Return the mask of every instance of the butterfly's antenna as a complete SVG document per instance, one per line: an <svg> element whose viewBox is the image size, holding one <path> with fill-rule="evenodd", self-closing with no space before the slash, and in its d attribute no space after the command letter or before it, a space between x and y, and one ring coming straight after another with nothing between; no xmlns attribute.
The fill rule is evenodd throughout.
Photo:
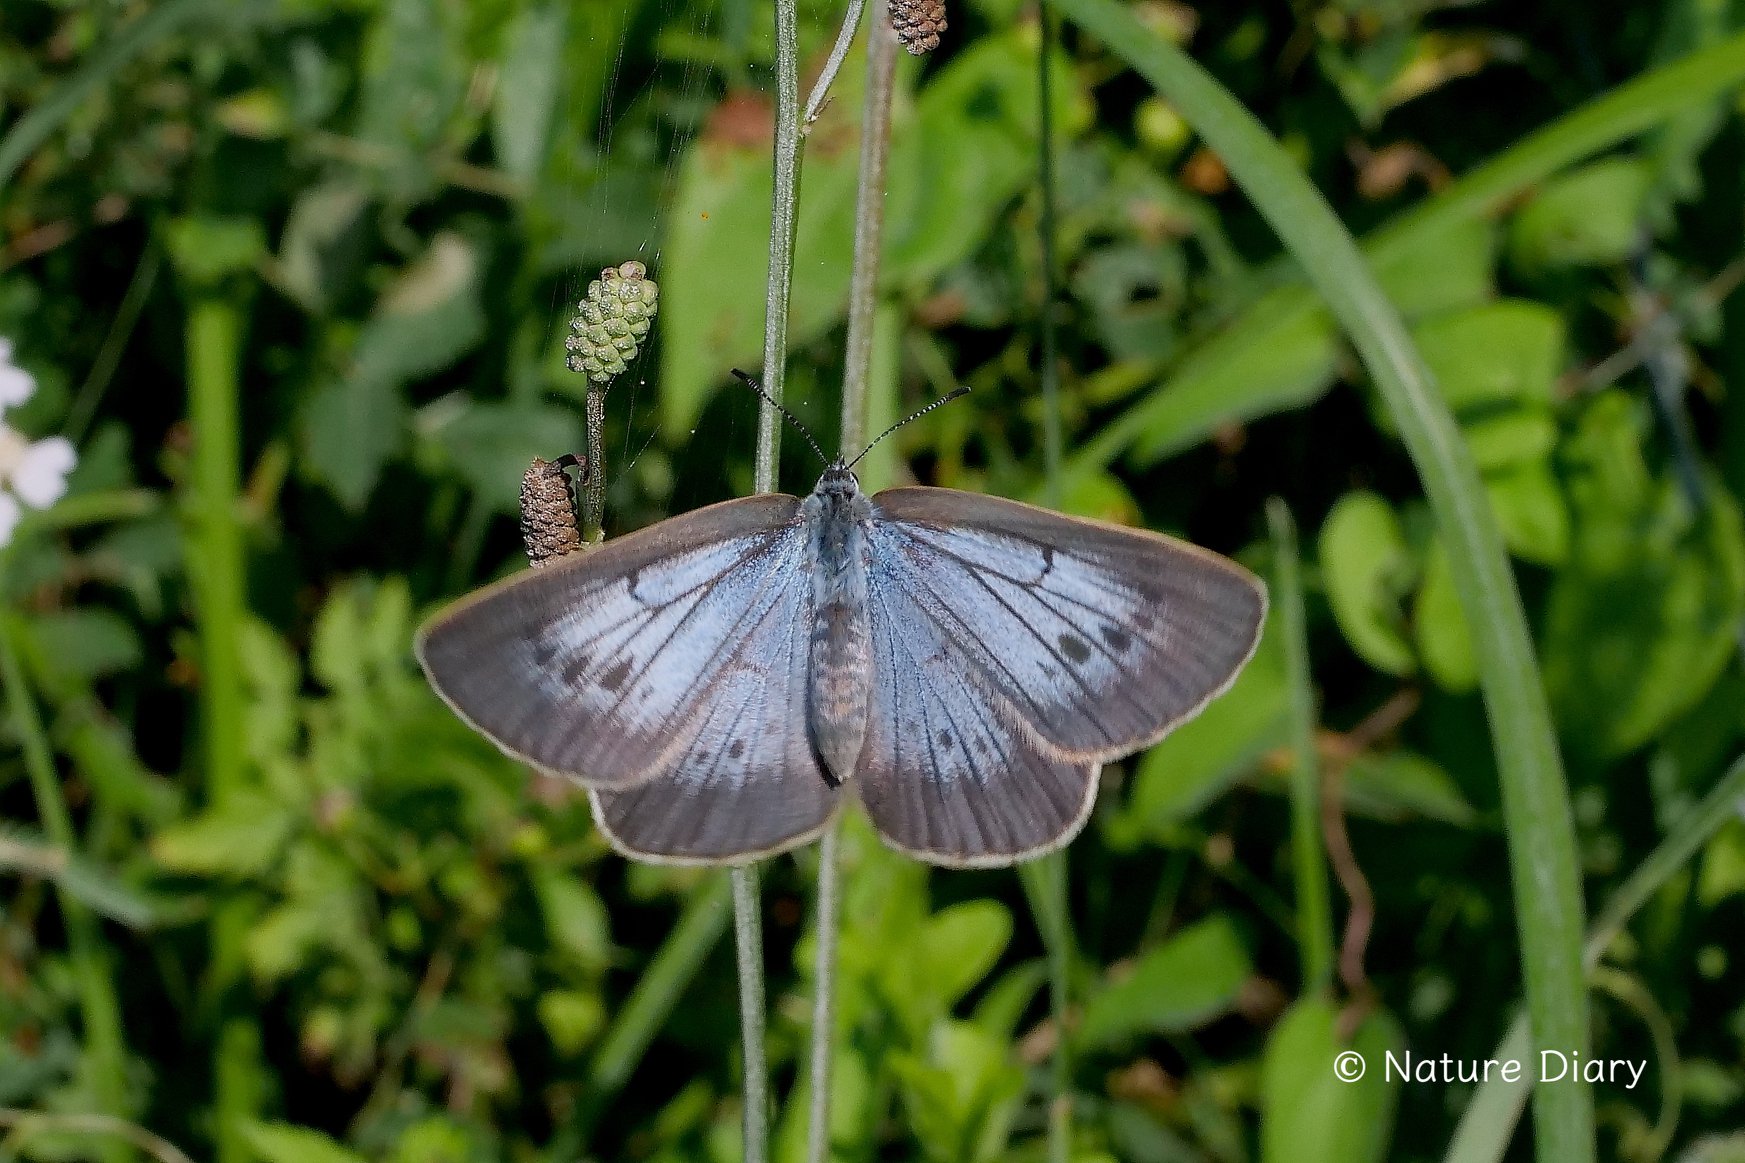
<svg viewBox="0 0 1745 1163"><path fill-rule="evenodd" d="M820 459L828 465L830 458L825 455L809 430L795 415L782 404L769 395L765 390L753 377L739 369L732 369L731 374L740 380L758 394L764 401L777 410L792 424L797 428Z"/></svg>
<svg viewBox="0 0 1745 1163"><path fill-rule="evenodd" d="M969 386L960 386L944 396L934 401L891 426L872 441L846 466L850 469L881 441L909 423L946 404L970 392Z"/></svg>

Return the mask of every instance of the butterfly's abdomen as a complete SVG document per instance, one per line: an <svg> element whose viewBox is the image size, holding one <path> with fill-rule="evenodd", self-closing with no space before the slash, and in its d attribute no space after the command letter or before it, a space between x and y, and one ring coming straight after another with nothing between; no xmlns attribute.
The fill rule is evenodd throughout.
<svg viewBox="0 0 1745 1163"><path fill-rule="evenodd" d="M805 511L810 530L809 566L811 571L814 620L809 647L808 725L812 742L833 781L840 782L852 775L865 738L871 683L871 658L867 603L866 544L858 518L866 500L856 491L852 497L814 495L806 501Z"/></svg>

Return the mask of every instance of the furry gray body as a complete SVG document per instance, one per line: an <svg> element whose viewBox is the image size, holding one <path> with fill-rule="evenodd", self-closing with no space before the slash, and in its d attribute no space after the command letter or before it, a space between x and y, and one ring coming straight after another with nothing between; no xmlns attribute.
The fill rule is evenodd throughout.
<svg viewBox="0 0 1745 1163"><path fill-rule="evenodd" d="M868 573L871 558L863 526L872 519L872 508L853 474L838 462L828 469L801 508L807 529L814 621L809 650L810 673L807 718L812 743L825 764L829 781L836 784L852 775L865 739L871 684L871 658L868 616Z"/></svg>

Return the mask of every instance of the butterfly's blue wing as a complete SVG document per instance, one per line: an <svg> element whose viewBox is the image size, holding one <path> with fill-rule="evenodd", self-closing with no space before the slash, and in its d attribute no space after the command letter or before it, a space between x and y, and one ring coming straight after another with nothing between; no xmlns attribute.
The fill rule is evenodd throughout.
<svg viewBox="0 0 1745 1163"><path fill-rule="evenodd" d="M748 671L761 666L775 636L794 632L809 616L804 530L796 497L774 494L730 501L685 514L484 589L439 613L420 631L416 651L433 685L457 713L512 756L594 787L623 789L670 772Z"/></svg>
<svg viewBox="0 0 1745 1163"><path fill-rule="evenodd" d="M1093 803L1098 764L1068 761L1042 750L1012 714L1008 702L968 665L950 627L927 616L906 591L879 583L876 574L868 599L874 681L866 737L852 781L878 833L894 848L928 862L959 867L996 866L1043 853L1068 842L1082 826Z"/></svg>
<svg viewBox="0 0 1745 1163"><path fill-rule="evenodd" d="M624 791L590 790L595 819L615 848L629 856L671 863L711 864L752 860L802 844L822 830L842 799L838 787L827 779L809 741L806 725L808 646L812 626L810 581L802 573L799 584L784 584L750 632L739 658L720 669L711 681L712 695L683 752L674 756L666 770Z"/></svg>
<svg viewBox="0 0 1745 1163"><path fill-rule="evenodd" d="M1249 572L1219 556L1161 535L1063 516L1012 501L949 490L890 489L874 498L869 541L875 693L867 743L857 775L863 800L880 832L895 845L949 863L1003 863L1069 840L1087 814L1098 764L1153 743L1229 686L1258 641L1266 604L1264 589ZM952 734L952 750L922 749Z"/></svg>

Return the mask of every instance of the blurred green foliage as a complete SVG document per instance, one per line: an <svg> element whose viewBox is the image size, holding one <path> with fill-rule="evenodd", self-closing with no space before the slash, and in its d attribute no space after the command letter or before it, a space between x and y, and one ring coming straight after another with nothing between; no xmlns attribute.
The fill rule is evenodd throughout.
<svg viewBox="0 0 1745 1163"><path fill-rule="evenodd" d="M39 389L5 424L80 445L70 495L0 548L0 641L21 666L0 743L0 1110L41 1117L0 1126L0 1158L130 1157L57 1116L103 1111L229 1161L735 1159L738 1133L734 983L718 874L626 865L607 851L575 790L529 775L461 725L425 686L408 653L422 611L518 564L516 485L529 459L579 448L582 380L562 367L568 308L601 265L639 257L663 288L653 350L608 396L608 525L620 531L748 487L753 407L726 374L759 358L769 190L770 8L752 1L9 0L0 27L0 330ZM1100 45L1069 33L1054 61L1069 509L1175 531L1268 568L1261 502L1282 495L1307 533L1309 634L1323 755L1375 904L1361 982L1304 990L1285 798L1291 678L1275 624L1233 691L1156 749L1110 769L1096 819L1072 851L1073 1022L1048 1023L1042 946L1010 873L932 874L847 831L833 1150L845 1160L1041 1160L1051 1048L1070 1051L1078 1161L1437 1159L1466 1092L1381 1078L1386 1048L1485 1058L1520 996L1499 805L1471 648L1442 545L1396 436L1328 315L1309 300L1214 155ZM1469 442L1517 569L1564 743L1590 900L1603 899L1717 779L1745 737L1745 215L1745 110L1735 92L1616 127L1612 146L1518 192L1498 211L1411 231L1406 215L1540 126L1590 115L1600 94L1738 34L1738 0L1576 5L1320 0L1287 6L1141 5L1147 23L1184 43L1267 122L1360 236L1407 222L1376 264ZM1037 14L1014 0L961 0L937 58L902 64L893 129L877 407L889 416L964 382L976 393L895 437L901 474L1022 497L1041 495ZM1745 1011L1737 992L1745 828L1737 819L1655 897L1608 957L1655 1009L1596 1001L1596 1054L1649 1059L1646 1086L1598 1089L1605 1157L1722 1159L1745 1116ZM857 51L806 143L788 401L825 435L837 410L862 80ZM810 854L765 874L779 1160L803 1157ZM241 674L241 782L217 796L207 776L212 521L240 530L246 615L228 642ZM215 350L197 316L242 333L231 431L190 425L187 383ZM29 768L35 731L36 710L78 844L61 846ZM239 495L212 497L192 460L207 441L240 451ZM120 1062L92 1049L93 981L107 982L120 1011ZM805 4L801 47L815 71L835 34L838 5ZM1330 1062L1348 1044L1370 1060L1363 1084L1337 1083ZM787 484L806 489L816 466L790 441ZM102 926L95 953L77 940L80 909Z"/></svg>

